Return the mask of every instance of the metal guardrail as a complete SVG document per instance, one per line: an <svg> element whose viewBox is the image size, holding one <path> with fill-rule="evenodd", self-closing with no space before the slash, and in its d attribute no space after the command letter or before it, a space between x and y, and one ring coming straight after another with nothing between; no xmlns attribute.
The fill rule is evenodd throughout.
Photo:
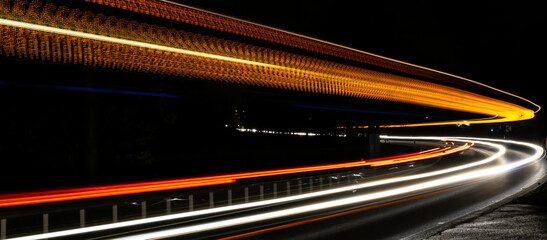
<svg viewBox="0 0 547 240"><path fill-rule="evenodd" d="M89 201L75 201L55 203L45 207L33 206L33 211L26 210L25 214L18 215L12 212L19 211L19 207L8 209L0 209L0 239L4 239L86 227L171 214L205 209L265 200L307 193L362 182L365 178L366 169L360 167L349 171L324 173L320 175L310 176L294 176L283 179L263 179L259 182L242 181L238 183L192 189L187 189L162 193L128 196L123 198L115 197L109 200Z"/></svg>

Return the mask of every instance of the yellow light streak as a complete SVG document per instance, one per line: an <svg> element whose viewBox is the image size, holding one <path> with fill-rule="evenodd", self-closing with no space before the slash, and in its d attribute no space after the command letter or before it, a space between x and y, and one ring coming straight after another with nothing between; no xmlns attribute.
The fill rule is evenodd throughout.
<svg viewBox="0 0 547 240"><path fill-rule="evenodd" d="M157 1L151 0L85 0L85 1L149 15L208 28L239 35L299 48L332 56L348 59L355 61L413 74L435 80L451 82L464 81L484 87L524 101L536 107L535 113L539 111L541 107L529 100L516 95L470 79L414 64L409 63L341 45L323 40L276 28L233 17L212 12L175 2L164 0Z"/></svg>
<svg viewBox="0 0 547 240"><path fill-rule="evenodd" d="M534 111L511 103L455 88L405 77L370 70L277 50L146 24L88 12L82 15L78 10L63 9L70 14L59 14L56 6L49 4L43 6L37 1L33 1L27 8L22 1L15 1L4 6L12 11L3 10L3 18L0 18L0 54L12 57L39 59L46 61L61 62L185 77L192 77L255 86L351 97L404 103L483 115L488 118L441 122L380 126L381 127L405 127L460 124L491 123L525 120L534 117ZM140 10L173 20L177 15L170 15L155 7L156 10ZM244 31L234 26L235 31ZM140 5L148 1L139 0ZM209 13L203 16L214 17ZM191 14L198 14L197 9Z"/></svg>

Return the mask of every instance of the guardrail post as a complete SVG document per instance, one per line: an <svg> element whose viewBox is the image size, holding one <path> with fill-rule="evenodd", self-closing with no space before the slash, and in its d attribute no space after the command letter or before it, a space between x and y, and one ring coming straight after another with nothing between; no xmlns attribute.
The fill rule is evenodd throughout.
<svg viewBox="0 0 547 240"><path fill-rule="evenodd" d="M141 201L141 218L146 218L147 211L146 206L146 201Z"/></svg>
<svg viewBox="0 0 547 240"><path fill-rule="evenodd" d="M249 202L249 192L248 187L245 187L244 190L244 199L246 203Z"/></svg>
<svg viewBox="0 0 547 240"><path fill-rule="evenodd" d="M43 233L48 233L49 223L49 216L46 212L44 215L43 213Z"/></svg>
<svg viewBox="0 0 547 240"><path fill-rule="evenodd" d="M113 205L112 208L112 220L115 224L118 220L118 207L117 205Z"/></svg>
<svg viewBox="0 0 547 240"><path fill-rule="evenodd" d="M332 176L330 175L328 176L329 182L329 188L333 187L332 186Z"/></svg>
<svg viewBox="0 0 547 240"><path fill-rule="evenodd" d="M214 194L213 192L209 192L209 208L213 208L214 206Z"/></svg>
<svg viewBox="0 0 547 240"><path fill-rule="evenodd" d="M264 200L264 189L263 185L260 185L260 199L261 201Z"/></svg>
<svg viewBox="0 0 547 240"><path fill-rule="evenodd" d="M166 214L170 214L171 212L171 199L169 198L164 199L166 200Z"/></svg>
<svg viewBox="0 0 547 240"><path fill-rule="evenodd" d="M273 197L276 198L277 198L277 183L274 183L273 186Z"/></svg>
<svg viewBox="0 0 547 240"><path fill-rule="evenodd" d="M323 186L323 179L321 176L319 179L319 190L322 190Z"/></svg>
<svg viewBox="0 0 547 240"><path fill-rule="evenodd" d="M5 219L1 219L0 222L0 239L6 239L7 231L7 220Z"/></svg>
<svg viewBox="0 0 547 240"><path fill-rule="evenodd" d="M81 228L85 227L85 209L80 209L80 226Z"/></svg>
<svg viewBox="0 0 547 240"><path fill-rule="evenodd" d="M302 194L302 182L300 178L298 181L298 186L299 194Z"/></svg>
<svg viewBox="0 0 547 240"><path fill-rule="evenodd" d="M193 196L191 193L188 197L189 205L189 211L193 211Z"/></svg>
<svg viewBox="0 0 547 240"><path fill-rule="evenodd" d="M228 191L228 205L232 205L232 191L230 188Z"/></svg>
<svg viewBox="0 0 547 240"><path fill-rule="evenodd" d="M314 178L310 177L309 182L309 192L313 192L313 179Z"/></svg>
<svg viewBox="0 0 547 240"><path fill-rule="evenodd" d="M290 181L287 181L286 184L287 192L287 196L290 196L291 195L290 186Z"/></svg>

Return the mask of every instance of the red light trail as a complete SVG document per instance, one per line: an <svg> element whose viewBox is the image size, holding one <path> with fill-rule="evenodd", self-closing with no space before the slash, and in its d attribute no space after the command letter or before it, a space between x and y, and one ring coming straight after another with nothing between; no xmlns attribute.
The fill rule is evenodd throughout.
<svg viewBox="0 0 547 240"><path fill-rule="evenodd" d="M113 185L82 188L68 189L22 193L0 195L0 208L65 201L114 196L180 189L233 183L241 179L255 178L271 176L339 169L366 166L376 167L434 158L468 149L472 145L466 144L457 147L447 146L440 148L436 148L420 152L406 154L373 159L369 160L304 167L271 170L232 174L213 176L181 179Z"/></svg>

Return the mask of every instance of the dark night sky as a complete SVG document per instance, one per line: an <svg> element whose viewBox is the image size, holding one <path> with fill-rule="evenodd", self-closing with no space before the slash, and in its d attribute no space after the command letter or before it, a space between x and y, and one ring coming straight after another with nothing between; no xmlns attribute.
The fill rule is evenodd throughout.
<svg viewBox="0 0 547 240"><path fill-rule="evenodd" d="M322 151L316 151L316 146L307 142L291 142L277 137L266 144L253 138L247 140L233 139L230 132L214 139L219 143L209 140L212 134L218 135L215 121L222 121L220 126L225 130L222 114L233 106L243 105L247 98L243 97L219 105L216 100L223 97L224 92L217 89L201 96L208 85L188 81L176 86L167 78L148 86L148 75L84 69L84 84L125 85L128 78L136 88L173 86L173 91L182 89L181 96L187 96L184 107L164 100L152 101L142 97L71 92L61 92L55 97L51 97L51 92L36 88L1 87L4 107L15 114L6 114L1 125L9 129L0 140L0 156L5 159L16 155L22 161L11 161L16 167L27 167L29 160L40 159L41 163L33 165L34 173L51 175L48 169L59 172L58 178L37 184L66 184L64 172L81 182L114 181L112 176L123 177L117 169L126 169L128 165L137 170L126 172L137 178L180 175L179 167L163 170L166 163L172 164L173 159L191 159L206 165L203 171L210 171L209 161L225 159L224 152L242 161L221 161L228 167L218 169L226 172L228 168L252 167L249 163L258 157L268 164L277 162L264 160L264 152L272 159L284 159L288 162L303 164L302 159L317 160L308 153L313 152L324 159L333 160L332 153L340 160L339 152L321 147ZM487 4L464 4L460 1L424 1L401 2L386 1L372 2L349 0L335 1L303 0L260 1L254 0L174 0L185 4L344 45L373 53L466 77L525 97L547 108L543 72L547 48L545 44L546 17L542 5L517 5L512 1L493 1ZM42 75L42 70L54 65L41 65L34 71L23 71L32 81L73 82L73 73L82 69L70 66L60 75ZM545 139L547 135L543 122L547 115L543 109L536 119L522 125ZM356 159L348 149L361 150L338 141L336 147L343 146L349 159ZM197 146L206 148L213 145L224 147L209 154ZM18 171L12 171L12 175L0 175L0 180L21 177ZM101 164L110 170L104 174L99 171ZM189 131L186 126L206 126ZM154 162L154 176L139 173L149 173ZM10 60L11 64L16 65L28 63ZM288 151L277 150L280 142ZM56 65L48 73L62 69ZM7 72L13 65L3 65ZM247 141L255 147L240 148L247 145ZM187 138L181 138L178 133L182 131ZM291 115L286 122L293 124ZM202 129L207 129L211 135L204 133ZM195 145L188 145L188 138ZM66 101L66 97L72 97L72 101ZM208 98L215 95L219 98Z"/></svg>
<svg viewBox="0 0 547 240"><path fill-rule="evenodd" d="M527 5L509 1L492 1L488 3L482 2L478 5L472 2L464 3L460 1L440 4L436 1L384 1L378 2L356 1L316 1L310 0L298 1L204 0L178 0L184 4L287 30L420 65L473 79L522 96L542 105L547 103L542 90L543 76L544 56L547 52L544 30L547 26L546 18L539 3Z"/></svg>

